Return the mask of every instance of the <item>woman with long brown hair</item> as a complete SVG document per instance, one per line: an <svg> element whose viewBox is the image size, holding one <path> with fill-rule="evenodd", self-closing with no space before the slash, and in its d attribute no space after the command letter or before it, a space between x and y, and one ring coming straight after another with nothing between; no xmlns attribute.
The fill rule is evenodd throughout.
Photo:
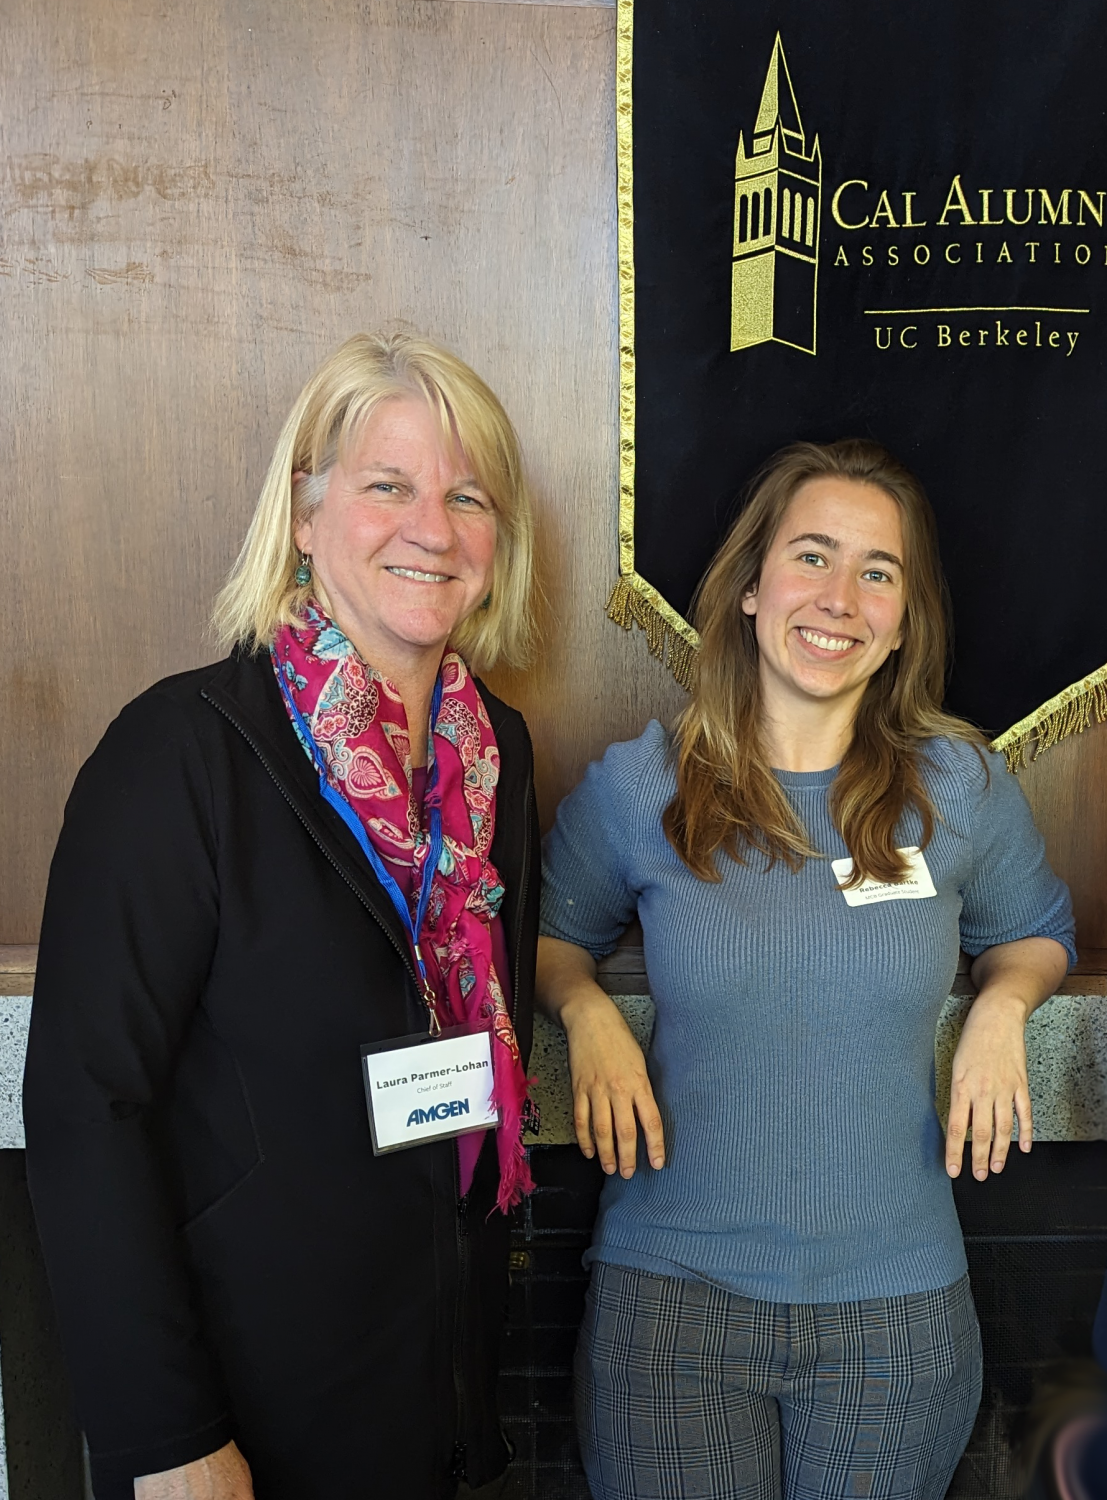
<svg viewBox="0 0 1107 1500"><path fill-rule="evenodd" d="M578 1422L594 1500L825 1499L835 1495L940 1500L971 1432L980 1392L979 1336L949 1179L959 1173L969 1124L975 1178L1003 1168L1017 1115L1021 1150L1032 1136L1023 1035L1027 1014L1055 989L1073 954L1069 894L1049 868L1020 788L972 725L943 712L947 611L931 510L916 479L872 442L798 443L770 460L702 582L694 615L702 640L692 698L671 735L654 721L637 741L613 746L563 804L547 845L538 999L567 1031L579 1144L608 1174L591 1252L592 1282L578 1356ZM656 1023L647 1060L595 978L595 964L636 914L641 919ZM944 1150L934 1102L933 1031L962 947L972 955L976 995L954 1060L951 1110Z"/></svg>

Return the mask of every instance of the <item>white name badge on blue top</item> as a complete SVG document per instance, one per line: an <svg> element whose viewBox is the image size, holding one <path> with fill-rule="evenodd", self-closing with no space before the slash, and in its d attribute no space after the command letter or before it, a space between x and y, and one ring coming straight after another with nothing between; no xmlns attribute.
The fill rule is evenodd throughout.
<svg viewBox="0 0 1107 1500"><path fill-rule="evenodd" d="M375 1155L379 1155L435 1140L497 1126L500 1114L492 1101L493 1073L489 1032L456 1028L433 1040L421 1035L362 1047L362 1070Z"/></svg>
<svg viewBox="0 0 1107 1500"><path fill-rule="evenodd" d="M853 908L887 901L919 899L936 896L937 892L922 852L915 846L896 850L906 859L909 868L906 877L898 882L883 882L868 878L856 887L842 891L846 903ZM839 882L847 881L853 870L853 860L849 857L831 861L831 867Z"/></svg>

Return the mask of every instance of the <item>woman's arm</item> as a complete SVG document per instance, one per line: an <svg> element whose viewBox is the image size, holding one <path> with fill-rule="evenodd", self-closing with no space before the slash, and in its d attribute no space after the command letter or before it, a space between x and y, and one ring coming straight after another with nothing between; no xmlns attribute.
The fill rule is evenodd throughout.
<svg viewBox="0 0 1107 1500"><path fill-rule="evenodd" d="M209 1456L171 1470L140 1477L134 1481L135 1500L255 1500L249 1467L235 1444L231 1442Z"/></svg>
<svg viewBox="0 0 1107 1500"><path fill-rule="evenodd" d="M989 1171L1002 1172L1011 1141L1014 1115L1018 1117L1020 1150L1029 1152L1032 1142L1032 1114L1028 1086L1024 1032L1027 1018L1055 989L1069 969L1069 955L1061 943L1047 937L1030 937L989 947L974 960L971 973L978 994L968 1014L952 1065L950 1109L946 1141L946 1170L952 1178L960 1174L967 1128L973 1126L972 1161L974 1178L985 1181Z"/></svg>
<svg viewBox="0 0 1107 1500"><path fill-rule="evenodd" d="M596 962L585 948L555 938L543 937L539 939L536 990L537 1004L566 1031L574 1106L574 1126L581 1151L590 1159L597 1151L604 1171L611 1175L617 1168L625 1179L635 1172L637 1149L637 1125L641 1125L650 1164L659 1169L665 1161L662 1123L648 1075L643 1053L617 1007L596 982Z"/></svg>
<svg viewBox="0 0 1107 1500"><path fill-rule="evenodd" d="M216 944L219 908L210 786L203 756L186 715L156 690L122 711L78 777L53 861L43 921L24 1085L28 1180L79 1415L90 1446L96 1493L130 1493L133 1475L173 1469L221 1450L234 1434L222 1381L203 1339L178 1228L179 1206L166 1175L160 1108L195 1013Z"/></svg>

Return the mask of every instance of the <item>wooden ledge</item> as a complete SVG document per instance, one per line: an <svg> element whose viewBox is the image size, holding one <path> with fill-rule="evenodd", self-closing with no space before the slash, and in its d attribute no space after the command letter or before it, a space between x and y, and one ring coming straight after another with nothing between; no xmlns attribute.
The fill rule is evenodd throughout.
<svg viewBox="0 0 1107 1500"><path fill-rule="evenodd" d="M641 946L628 945L619 947L599 963L599 982L609 994L645 994L649 992L643 950ZM1059 987L1057 993L1063 995L1107 995L1107 949L1088 949L1081 952L1074 968ZM952 990L955 995L973 995L974 991L969 975L971 960L962 952Z"/></svg>
<svg viewBox="0 0 1107 1500"><path fill-rule="evenodd" d="M599 981L608 994L649 994L643 947L638 944L619 947L599 963ZM0 945L0 995L31 994L33 987L37 957L37 945ZM1058 993L1064 995L1107 995L1107 949L1087 949L1082 951L1075 966L1059 988ZM973 994L969 973L970 959L962 953L953 987L953 994L964 995Z"/></svg>
<svg viewBox="0 0 1107 1500"><path fill-rule="evenodd" d="M37 945L0 945L0 995L19 995L32 993L37 960Z"/></svg>

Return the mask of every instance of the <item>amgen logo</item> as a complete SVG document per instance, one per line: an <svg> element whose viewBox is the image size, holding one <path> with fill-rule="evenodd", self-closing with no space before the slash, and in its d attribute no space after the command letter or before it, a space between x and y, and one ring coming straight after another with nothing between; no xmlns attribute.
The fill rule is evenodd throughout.
<svg viewBox="0 0 1107 1500"><path fill-rule="evenodd" d="M407 1127L427 1124L470 1113L470 1100L466 1099L444 1101L425 1109L417 1108L412 1110L407 1120Z"/></svg>

